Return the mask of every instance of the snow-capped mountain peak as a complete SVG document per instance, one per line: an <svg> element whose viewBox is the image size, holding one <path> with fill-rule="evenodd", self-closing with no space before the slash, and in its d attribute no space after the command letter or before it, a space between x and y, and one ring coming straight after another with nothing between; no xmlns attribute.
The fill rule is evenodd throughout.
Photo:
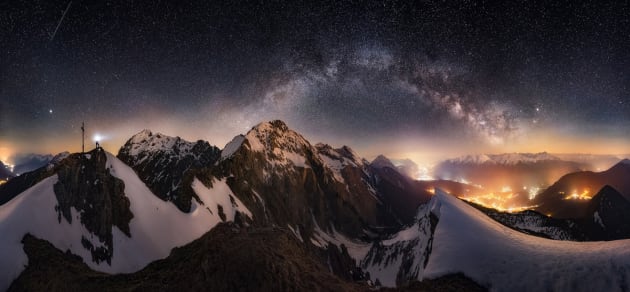
<svg viewBox="0 0 630 292"><path fill-rule="evenodd" d="M299 134L288 128L288 127L282 120L275 120L273 121L260 123L251 129L245 136L249 143L251 151L274 151L277 149L294 152L301 152L304 146L310 146L310 143Z"/></svg>
<svg viewBox="0 0 630 292"><path fill-rule="evenodd" d="M560 159L546 152L539 153L510 153L495 155L491 156L492 160L500 164L504 164L511 165L521 163L534 163L542 161L559 160Z"/></svg>
<svg viewBox="0 0 630 292"><path fill-rule="evenodd" d="M130 138L120 150L117 157L133 168L150 189L160 198L166 201L171 201L183 211L188 212L191 207L191 197L192 193L189 186L181 184L185 177L190 168L201 168L213 165L219 157L219 149L204 141L190 142L177 137L173 137L158 133L153 133L149 130L144 130Z"/></svg>
<svg viewBox="0 0 630 292"><path fill-rule="evenodd" d="M190 152L195 143L189 142L184 140L179 137L173 137L158 133L153 133L149 130L145 129L131 137L123 147L123 149L127 150L130 155L135 156L148 152L159 152L157 151L176 152L185 154Z"/></svg>
<svg viewBox="0 0 630 292"><path fill-rule="evenodd" d="M468 155L448 160L446 161L455 164L488 164L511 165L522 163L535 163L543 161L556 161L561 159L546 152L542 152L540 153L514 153L492 154Z"/></svg>
<svg viewBox="0 0 630 292"><path fill-rule="evenodd" d="M307 149L313 150L312 145L302 136L298 133L292 130L281 120L273 120L275 121L263 122L255 126L244 135L239 135L226 145L221 154L221 160L228 159L244 147L249 151L261 153L265 158L266 161L276 166L287 166L291 165L301 167L308 167L307 163L306 154Z"/></svg>
<svg viewBox="0 0 630 292"><path fill-rule="evenodd" d="M489 156L484 154L479 154L481 155L468 155L453 159L449 160L450 161L455 163L466 164L482 164L487 162L491 162L493 160Z"/></svg>

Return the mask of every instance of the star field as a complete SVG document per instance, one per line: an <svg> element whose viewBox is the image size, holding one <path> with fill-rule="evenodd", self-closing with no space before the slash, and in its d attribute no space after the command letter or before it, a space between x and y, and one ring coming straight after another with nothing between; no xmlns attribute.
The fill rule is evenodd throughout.
<svg viewBox="0 0 630 292"><path fill-rule="evenodd" d="M204 139L221 147L234 136L263 120L282 119L311 140L350 145L367 157L382 153L431 159L476 152L534 151L630 153L630 9L627 3L576 2L572 1L505 3L478 1L447 2L435 1L388 2L304 1L247 2L195 1L183 3L168 1L102 1L35 1L27 3L0 3L0 160L11 153L77 151L81 121L85 121L90 134L103 136L103 146L114 153L129 136L145 128L192 140Z"/></svg>

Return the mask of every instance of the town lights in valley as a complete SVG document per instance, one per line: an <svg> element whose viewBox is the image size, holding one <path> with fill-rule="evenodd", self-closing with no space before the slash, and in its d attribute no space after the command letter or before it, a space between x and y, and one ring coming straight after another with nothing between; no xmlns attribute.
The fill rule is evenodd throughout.
<svg viewBox="0 0 630 292"><path fill-rule="evenodd" d="M522 191L516 191L510 186L506 185L506 186L501 187L500 191L489 191L485 193L479 193L463 195L460 195L459 198L488 208L492 208L504 212L518 212L535 208L538 206L529 204L536 196L540 192L541 188L536 186L525 186L516 189L519 190L522 188Z"/></svg>
<svg viewBox="0 0 630 292"><path fill-rule="evenodd" d="M588 200L592 199L592 196L589 195L590 191L589 189L585 189L580 193L579 194L577 190L575 190L570 194L565 196L564 199L565 200ZM562 191L561 194L564 194Z"/></svg>

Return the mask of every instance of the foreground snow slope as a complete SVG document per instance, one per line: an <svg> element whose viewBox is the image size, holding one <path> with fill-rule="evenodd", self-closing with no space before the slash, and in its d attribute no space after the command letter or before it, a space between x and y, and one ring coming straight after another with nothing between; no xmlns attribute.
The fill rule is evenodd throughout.
<svg viewBox="0 0 630 292"><path fill-rule="evenodd" d="M77 211L72 209L73 220L71 225L63 218L59 219L55 207L58 203L53 188L57 180L57 174L47 178L0 207L0 273L0 291L6 290L14 278L20 274L28 260L22 248L21 239L27 233L46 240L61 250L68 250L80 256L92 269L110 273L123 273L137 271L145 266L150 262L167 256L172 248L183 245L199 237L221 221L217 205L221 205L227 220L233 220L237 210L251 217L251 214L232 192L224 180L214 180L212 189L207 188L195 178L193 185L193 189L204 203L204 206L193 200L193 205L190 213L182 213L175 205L161 200L150 191L133 170L108 152L107 165L112 175L124 181L125 187L125 195L131 202L130 208L134 216L130 223L131 238L113 226L113 255L111 265L104 262L97 264L91 260L91 253L82 246L81 240L83 236L95 246L102 246L98 238L90 233L80 222Z"/></svg>
<svg viewBox="0 0 630 292"><path fill-rule="evenodd" d="M550 240L523 234L506 227L488 217L481 212L452 196L438 191L439 207L439 221L435 230L433 248L427 265L424 272L424 278L433 278L448 274L462 272L469 277L493 291L538 291L543 290L566 291L621 291L630 289L630 240L623 240L604 242L574 242Z"/></svg>

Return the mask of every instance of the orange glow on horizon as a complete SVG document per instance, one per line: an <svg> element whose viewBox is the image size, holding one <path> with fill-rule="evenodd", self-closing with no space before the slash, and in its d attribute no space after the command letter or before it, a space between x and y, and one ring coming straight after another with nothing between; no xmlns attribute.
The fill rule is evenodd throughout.
<svg viewBox="0 0 630 292"><path fill-rule="evenodd" d="M14 151L13 152L12 148L4 146L0 146L0 161L6 162L11 155L12 155ZM4 141L0 141L1 144L4 144Z"/></svg>
<svg viewBox="0 0 630 292"><path fill-rule="evenodd" d="M502 147L499 152L520 152L537 153L543 151L551 153L581 153L596 154L625 155L629 154L630 144L630 140L626 137L617 135L611 136L601 136L596 139L586 134L567 134L557 129L532 130L526 137L527 143L522 143L526 141L513 141Z"/></svg>

